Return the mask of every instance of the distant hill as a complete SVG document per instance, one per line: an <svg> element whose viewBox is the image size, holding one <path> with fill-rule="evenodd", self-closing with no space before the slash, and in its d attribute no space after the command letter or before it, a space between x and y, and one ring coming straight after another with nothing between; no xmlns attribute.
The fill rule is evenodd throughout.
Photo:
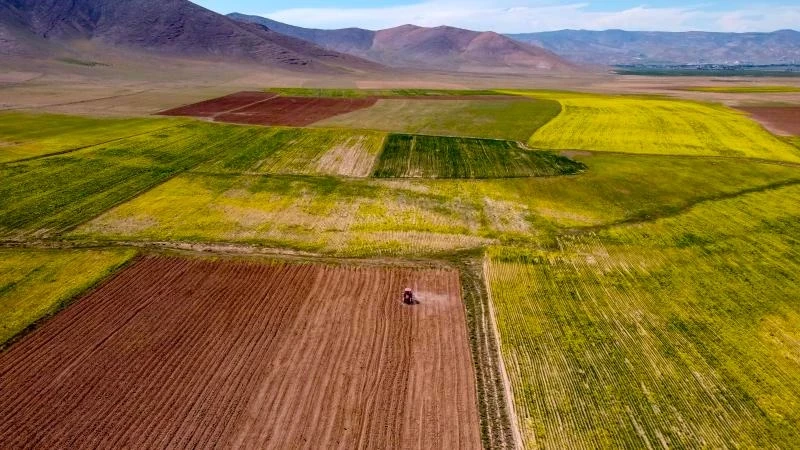
<svg viewBox="0 0 800 450"><path fill-rule="evenodd" d="M122 48L182 57L249 62L290 69L317 72L343 72L380 70L382 66L353 56L332 51L309 42L272 31L262 26L235 21L185 0L0 0L0 54L46 56L77 41L88 41L113 48Z"/></svg>
<svg viewBox="0 0 800 450"><path fill-rule="evenodd" d="M625 64L698 64L702 63L723 64L767 64L800 63L800 31L786 30L766 33L661 32L637 32L618 30L596 31L574 30L507 35L513 39L543 47L571 61L579 63L608 65Z"/></svg>
<svg viewBox="0 0 800 450"><path fill-rule="evenodd" d="M407 25L379 31L373 31L355 28L332 30L310 29L288 25L262 17L234 13L227 17L243 22L260 24L274 31L298 38L309 40L323 47L340 52L344 52L390 66L436 70L448 70L486 72L559 72L576 70L576 66L565 61L551 52L536 46L522 43L493 32L478 32L445 26L430 28Z"/></svg>

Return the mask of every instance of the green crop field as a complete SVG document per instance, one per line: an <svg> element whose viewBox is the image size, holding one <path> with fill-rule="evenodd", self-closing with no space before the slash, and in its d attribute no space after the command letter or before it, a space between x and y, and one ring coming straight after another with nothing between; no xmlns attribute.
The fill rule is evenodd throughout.
<svg viewBox="0 0 800 450"><path fill-rule="evenodd" d="M178 119L161 119L143 118L121 119L104 119L48 114L15 113L0 113L0 163L72 150L122 138L155 131L162 128L176 126L184 121Z"/></svg>
<svg viewBox="0 0 800 450"><path fill-rule="evenodd" d="M227 175L185 173L77 228L69 239L213 242L237 242L350 256L386 255L420 255L480 247L494 242L512 243L539 242L566 229L594 227L629 220L640 220L674 213L699 201L723 197L776 184L800 181L798 169L777 164L722 159L700 163L694 158L599 154L580 157L589 169L584 173L569 177L464 180L382 179L363 180L322 177Z"/></svg>
<svg viewBox="0 0 800 450"><path fill-rule="evenodd" d="M684 88L685 90L699 92L722 93L789 93L800 92L800 87L789 86L754 85L756 86L701 86Z"/></svg>
<svg viewBox="0 0 800 450"><path fill-rule="evenodd" d="M118 203L127 200L180 172L191 168L224 150L225 145L247 130L243 128L195 122L66 154L23 162L0 165L0 226L0 236L8 238L21 238L27 236L47 236L67 229L99 214Z"/></svg>
<svg viewBox="0 0 800 450"><path fill-rule="evenodd" d="M793 448L800 440L800 282L800 201L800 186L794 185L700 204L679 215L647 223L614 227L597 233L558 238L558 251L506 249L492 249L486 267L502 343L502 350L513 388L516 409L526 446L533 448L698 448Z"/></svg>
<svg viewBox="0 0 800 450"><path fill-rule="evenodd" d="M318 122L313 126L332 127L361 128L406 133L503 139L526 142L537 129L558 115L561 109L559 103L551 100L528 100L524 99L494 100L471 100L381 99L373 107L337 116Z"/></svg>
<svg viewBox="0 0 800 450"><path fill-rule="evenodd" d="M582 164L551 152L526 150L520 147L516 142L497 140L418 135L390 134L373 176L381 178L494 178L568 175L577 173L585 169Z"/></svg>
<svg viewBox="0 0 800 450"><path fill-rule="evenodd" d="M269 128L253 127L238 136L235 142L228 143L225 153L197 167L198 172L229 173L335 175L358 177L366 177L371 174L377 158L383 147L386 135L380 132L322 129L284 128Z"/></svg>
<svg viewBox="0 0 800 450"><path fill-rule="evenodd" d="M730 156L800 162L800 152L769 133L744 114L723 106L679 100L650 97L616 96L570 93L537 92L525 94L559 101L564 109L560 115L539 129L529 140L530 147L549 149L610 151L630 153L710 156Z"/></svg>
<svg viewBox="0 0 800 450"><path fill-rule="evenodd" d="M72 250L0 249L0 347L10 339L44 316L54 313L67 301L102 279L133 257L134 252L130 250Z"/></svg>

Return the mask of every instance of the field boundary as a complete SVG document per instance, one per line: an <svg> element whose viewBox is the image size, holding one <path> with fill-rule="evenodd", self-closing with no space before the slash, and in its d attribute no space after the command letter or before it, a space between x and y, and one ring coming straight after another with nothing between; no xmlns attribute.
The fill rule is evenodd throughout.
<svg viewBox="0 0 800 450"><path fill-rule="evenodd" d="M511 423L511 430L513 437L514 448L519 449L523 449L523 442L519 420L515 406L514 394L512 388L505 365L502 353L502 345L490 288L487 284L489 282L488 269L489 259L485 254L482 263L482 271L481 273L486 293L489 316L489 320L498 355L496 369L500 374L505 394L506 406L509 412L509 419Z"/></svg>

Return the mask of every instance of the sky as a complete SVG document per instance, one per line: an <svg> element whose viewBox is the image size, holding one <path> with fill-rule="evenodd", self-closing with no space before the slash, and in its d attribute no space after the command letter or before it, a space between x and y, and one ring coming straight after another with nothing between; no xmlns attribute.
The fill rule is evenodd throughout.
<svg viewBox="0 0 800 450"><path fill-rule="evenodd" d="M650 0L646 2L631 0L582 1L562 0L350 0L325 1L315 0L191 0L202 6L224 14L232 12L259 15L297 26L328 29L351 27L382 29L409 23L422 26L448 25L482 31L490 30L505 33L513 33L575 29L605 30L611 29L662 31L723 31L728 32L773 31L781 29L800 29L800 0L742 1L692 0Z"/></svg>

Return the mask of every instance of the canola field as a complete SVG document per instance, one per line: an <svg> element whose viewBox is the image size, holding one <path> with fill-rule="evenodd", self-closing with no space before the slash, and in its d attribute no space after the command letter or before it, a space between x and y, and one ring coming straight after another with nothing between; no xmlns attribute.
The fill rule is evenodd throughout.
<svg viewBox="0 0 800 450"><path fill-rule="evenodd" d="M562 104L562 112L554 119L537 130L528 141L530 147L548 149L609 151L627 153L735 157L764 159L800 163L800 151L769 133L744 114L724 106L664 98L545 92L533 93L517 92L524 95L556 100Z"/></svg>
<svg viewBox="0 0 800 450"><path fill-rule="evenodd" d="M800 439L800 312L796 301L800 296L800 202L800 185L791 185L697 205L681 214L641 224L619 226L589 234L559 237L556 250L492 249L486 267L504 358L514 391L515 409L527 448L693 448L793 448Z"/></svg>
<svg viewBox="0 0 800 450"><path fill-rule="evenodd" d="M0 249L0 349L10 339L41 318L57 311L68 301L110 274L133 257L135 252L126 249L100 250L48 250L26 249Z"/></svg>

